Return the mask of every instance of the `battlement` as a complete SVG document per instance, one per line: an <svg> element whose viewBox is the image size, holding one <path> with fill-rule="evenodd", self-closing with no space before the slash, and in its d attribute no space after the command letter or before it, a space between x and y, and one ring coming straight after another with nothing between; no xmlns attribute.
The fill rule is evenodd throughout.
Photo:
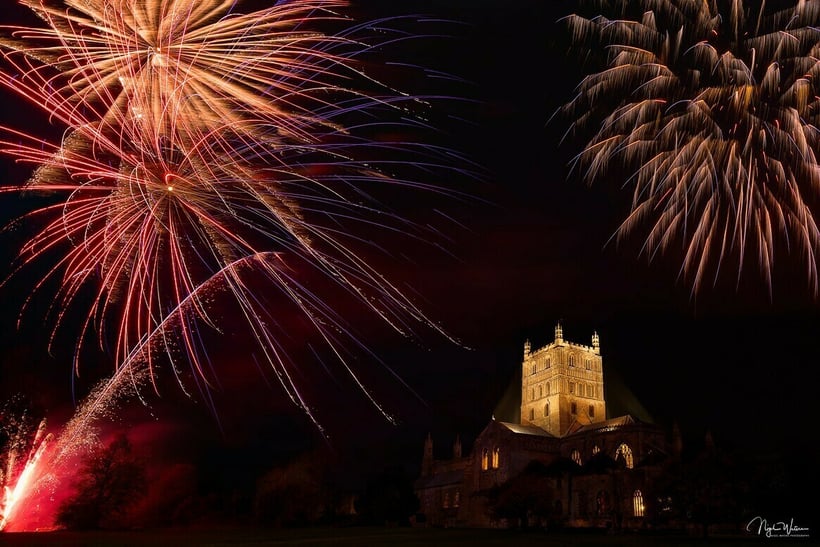
<svg viewBox="0 0 820 547"><path fill-rule="evenodd" d="M530 351L530 355L536 355L543 352L554 348L561 347L565 347L595 353L597 349L590 346L573 342L566 341L562 341L561 343L552 342L540 348Z"/></svg>
<svg viewBox="0 0 820 547"><path fill-rule="evenodd" d="M563 335L563 331L559 322L555 329L555 337L554 341L533 351L529 340L526 341L524 347L524 355L525 359L530 356L534 356L541 353L548 351L554 348L563 347L578 350L595 354L600 354L600 341L597 332L593 332L591 345L587 345L564 340Z"/></svg>

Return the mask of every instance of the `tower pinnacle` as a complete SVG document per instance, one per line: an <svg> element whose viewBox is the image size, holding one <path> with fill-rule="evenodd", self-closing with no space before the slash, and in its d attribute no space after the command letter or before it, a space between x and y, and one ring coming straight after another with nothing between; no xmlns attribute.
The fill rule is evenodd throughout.
<svg viewBox="0 0 820 547"><path fill-rule="evenodd" d="M428 475L432 474L433 470L433 442L431 434L428 431L428 435L425 441L424 448L422 463L422 475Z"/></svg>

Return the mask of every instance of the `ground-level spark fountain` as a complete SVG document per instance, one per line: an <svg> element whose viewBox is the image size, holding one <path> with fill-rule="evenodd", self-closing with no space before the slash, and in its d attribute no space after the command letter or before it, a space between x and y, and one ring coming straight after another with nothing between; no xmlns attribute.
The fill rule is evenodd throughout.
<svg viewBox="0 0 820 547"><path fill-rule="evenodd" d="M70 420L58 432L49 432L46 419L42 419L33 435L30 426L31 419L24 414L10 419L6 445L3 449L2 460L4 464L1 479L3 494L0 504L0 531L30 531L54 528L56 512L69 490L71 481L84 456L88 455L99 443L99 424L102 419L109 417L122 400L137 393L146 376L146 369L123 367L111 378L100 382L79 407Z"/></svg>
<svg viewBox="0 0 820 547"><path fill-rule="evenodd" d="M30 446L24 417L12 424L12 430L8 432L7 448L5 446L3 477L3 494L0 506L0 531L4 530L14 512L16 505L23 495L29 491L39 461L53 437L51 434L46 433L46 419L41 420Z"/></svg>

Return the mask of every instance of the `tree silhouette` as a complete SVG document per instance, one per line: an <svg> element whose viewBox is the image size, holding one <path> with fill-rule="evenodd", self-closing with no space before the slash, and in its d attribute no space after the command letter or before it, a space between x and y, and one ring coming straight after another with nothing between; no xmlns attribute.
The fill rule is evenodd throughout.
<svg viewBox="0 0 820 547"><path fill-rule="evenodd" d="M689 523L697 525L704 537L708 536L710 526L731 523L738 525L744 521L744 513L748 513L748 505L753 497L752 485L748 482L748 476L752 473L744 462L739 460L738 455L720 449L715 446L711 433L707 432L703 448L691 459L673 463L668 467L655 487L660 504L659 524L666 525L673 523Z"/></svg>
<svg viewBox="0 0 820 547"><path fill-rule="evenodd" d="M510 519L522 528L526 528L540 522L552 527L559 525L560 515L556 515L555 502L561 498L555 487L555 479L577 471L577 465L569 460L561 459L551 465L546 465L539 461L533 460L517 475L490 490L488 494L489 508L494 518Z"/></svg>
<svg viewBox="0 0 820 547"><path fill-rule="evenodd" d="M100 449L89 457L80 470L74 486L75 493L61 504L57 516L57 523L68 528L74 529L116 528L125 526L127 509L145 493L146 474L143 462L133 455L131 444L124 434L118 437L109 445Z"/></svg>
<svg viewBox="0 0 820 547"><path fill-rule="evenodd" d="M295 460L283 467L273 469L258 480L253 512L258 522L278 526L295 526L315 524L331 510L331 501L332 495L325 481L325 469L317 455L310 454Z"/></svg>
<svg viewBox="0 0 820 547"><path fill-rule="evenodd" d="M356 509L362 522L368 524L387 524L404 525L409 524L409 518L419 510L420 502L413 490L412 481L404 470L397 466L391 466L384 469L377 475L368 480L365 492L356 502Z"/></svg>

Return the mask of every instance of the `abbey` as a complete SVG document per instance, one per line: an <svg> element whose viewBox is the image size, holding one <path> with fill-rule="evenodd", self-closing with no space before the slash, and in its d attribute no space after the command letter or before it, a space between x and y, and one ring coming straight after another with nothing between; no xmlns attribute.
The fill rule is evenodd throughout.
<svg viewBox="0 0 820 547"><path fill-rule="evenodd" d="M591 335L590 346L564 340L562 325L557 324L553 342L534 350L528 340L523 347L520 417L517 423L491 420L477 437L470 452L463 454L460 439L456 436L449 459L435 459L433 452L433 441L429 435L424 444L421 473L414 486L421 505L418 521L433 526L502 527L524 525L590 527L642 527L649 510L662 510L648 502L653 493L653 487L676 444L667 442L665 433L654 424L643 422L630 415L607 417L601 345L597 332Z"/></svg>

